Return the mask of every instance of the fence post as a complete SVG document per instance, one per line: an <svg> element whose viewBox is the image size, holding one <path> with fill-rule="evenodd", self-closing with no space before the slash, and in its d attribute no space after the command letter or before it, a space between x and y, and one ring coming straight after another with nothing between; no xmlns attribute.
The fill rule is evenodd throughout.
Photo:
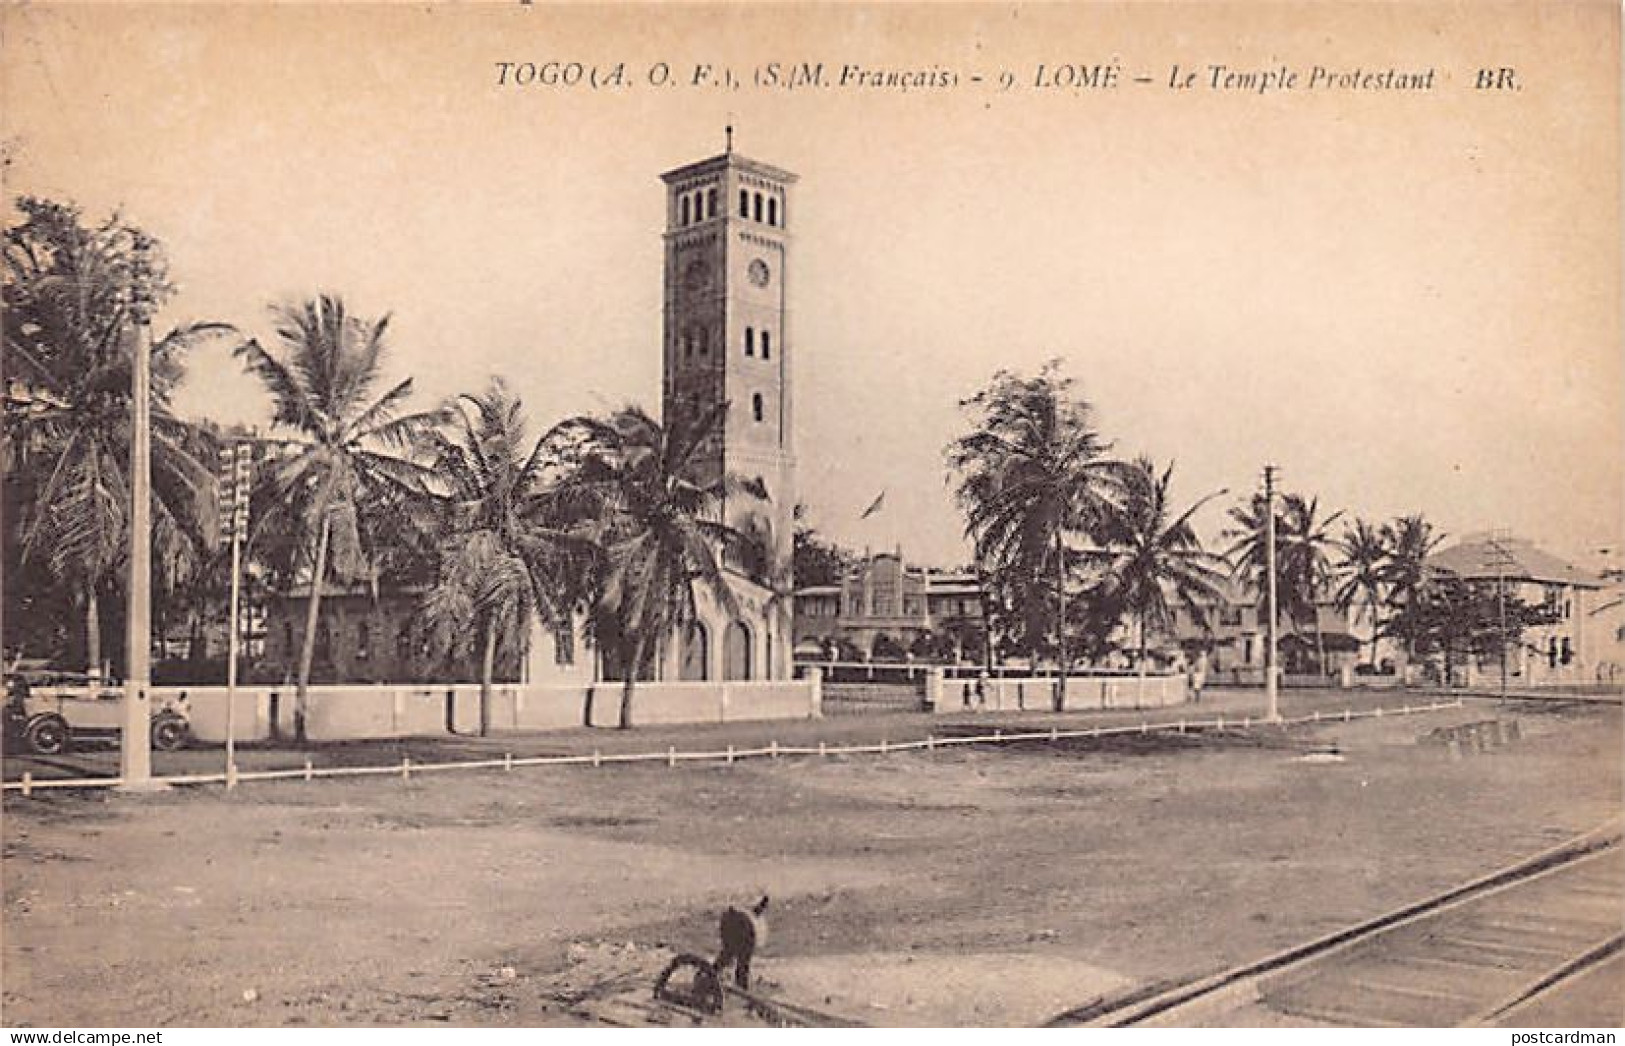
<svg viewBox="0 0 1625 1046"><path fill-rule="evenodd" d="M818 751L820 757L824 757L827 755L826 746L826 742L820 740Z"/></svg>
<svg viewBox="0 0 1625 1046"><path fill-rule="evenodd" d="M592 755L592 764L595 768L601 766L601 753L599 749L595 748Z"/></svg>
<svg viewBox="0 0 1625 1046"><path fill-rule="evenodd" d="M1243 730L1250 730L1250 716L1244 717L1243 724Z"/></svg>
<svg viewBox="0 0 1625 1046"><path fill-rule="evenodd" d="M313 766L312 759L306 755L304 762L304 780L308 782L313 780Z"/></svg>
<svg viewBox="0 0 1625 1046"><path fill-rule="evenodd" d="M729 744L727 747L726 760L727 764L732 765L735 760L735 748L733 744Z"/></svg>
<svg viewBox="0 0 1625 1046"><path fill-rule="evenodd" d="M1186 724L1183 718L1177 722L1177 733L1183 734L1185 731Z"/></svg>
<svg viewBox="0 0 1625 1046"><path fill-rule="evenodd" d="M506 752L504 756L504 769L507 771L512 771L513 767L513 754L510 752Z"/></svg>
<svg viewBox="0 0 1625 1046"><path fill-rule="evenodd" d="M927 751L934 751L935 745L935 741L934 734L928 734L927 741Z"/></svg>
<svg viewBox="0 0 1625 1046"><path fill-rule="evenodd" d="M1217 714L1216 725L1216 729L1222 731L1225 727L1224 718L1222 712Z"/></svg>
<svg viewBox="0 0 1625 1046"><path fill-rule="evenodd" d="M1312 711L1311 720L1317 723L1320 719L1320 714L1318 709Z"/></svg>
<svg viewBox="0 0 1625 1046"><path fill-rule="evenodd" d="M675 767L676 763L676 759L675 746L668 746L668 767Z"/></svg>
<svg viewBox="0 0 1625 1046"><path fill-rule="evenodd" d="M1374 718L1381 718L1383 715L1383 708L1379 705L1374 712Z"/></svg>
<svg viewBox="0 0 1625 1046"><path fill-rule="evenodd" d="M778 759L778 744L775 738L774 740L770 741L769 752L770 758L774 759Z"/></svg>
<svg viewBox="0 0 1625 1046"><path fill-rule="evenodd" d="M1051 743L1056 743L1059 739L1059 734L1058 727L1052 726L1050 730L1050 739Z"/></svg>
<svg viewBox="0 0 1625 1046"><path fill-rule="evenodd" d="M410 755L403 755L401 771L403 782L410 780L411 766Z"/></svg>
<svg viewBox="0 0 1625 1046"><path fill-rule="evenodd" d="M1351 719L1351 709L1345 708L1343 715L1343 719L1345 723L1349 722Z"/></svg>
<svg viewBox="0 0 1625 1046"><path fill-rule="evenodd" d="M1149 726L1148 721L1142 720L1141 729L1140 731L1142 735L1148 734L1149 730Z"/></svg>
<svg viewBox="0 0 1625 1046"><path fill-rule="evenodd" d="M31 796L33 779L31 772L25 771L22 776L22 795L25 797Z"/></svg>
<svg viewBox="0 0 1625 1046"><path fill-rule="evenodd" d="M879 746L880 754L887 754L888 743L887 738L883 736Z"/></svg>
<svg viewBox="0 0 1625 1046"><path fill-rule="evenodd" d="M994 732L993 739L996 743L1002 742L1002 729L996 727Z"/></svg>

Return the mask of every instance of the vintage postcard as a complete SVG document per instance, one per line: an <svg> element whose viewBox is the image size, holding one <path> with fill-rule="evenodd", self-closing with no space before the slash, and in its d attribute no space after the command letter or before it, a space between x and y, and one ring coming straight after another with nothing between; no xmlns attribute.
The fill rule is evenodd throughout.
<svg viewBox="0 0 1625 1046"><path fill-rule="evenodd" d="M527 3L9 3L0 8L0 182L4 189L4 827L0 1021L12 1029L496 1027L1618 1027L1625 1019L1621 694L1625 694L1625 359L1621 338L1621 10L1615 3Z"/></svg>

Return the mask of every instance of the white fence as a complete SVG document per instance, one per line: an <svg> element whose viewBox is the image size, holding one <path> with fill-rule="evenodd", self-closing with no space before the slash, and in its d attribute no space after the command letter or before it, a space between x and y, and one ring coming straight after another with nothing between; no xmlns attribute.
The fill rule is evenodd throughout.
<svg viewBox="0 0 1625 1046"><path fill-rule="evenodd" d="M306 736L314 740L380 739L477 731L479 724L479 685L421 685L312 686L307 695ZM821 711L821 684L816 678L797 680L636 684L633 701L634 722L651 724L701 723L817 717ZM492 689L489 714L492 729L548 730L584 726L590 704L591 726L616 726L622 693L621 683L603 682L585 685L496 684ZM239 687L236 695L234 734L239 741L263 740L273 736L272 719L283 736L293 735L296 698L294 687ZM154 687L153 698L185 698L194 737L206 742L225 741L227 688L218 686Z"/></svg>
<svg viewBox="0 0 1625 1046"><path fill-rule="evenodd" d="M1145 721L1136 725L1006 733L997 728L989 734L943 737L932 734L921 740L859 745L780 745L775 741L764 747L678 752L673 746L662 752L634 753L604 753L596 750L588 755L516 757L509 753L498 759L435 763L413 763L408 756L396 765L363 767L315 767L308 756L302 768L235 773L229 782L225 773L168 776L155 779L167 785L194 785L261 781L376 776L397 776L408 782L413 776L455 770L510 770L534 766L601 766L620 763L664 763L673 767L682 762L732 763L743 759L878 754L933 750L965 745L1093 739L1118 736L1233 728L1250 729L1255 719L1219 716L1155 724ZM1464 707L1463 699L1419 705L1332 713L1313 712L1307 715L1281 719L1270 725L1280 727L1417 714ZM118 787L123 781L117 778L35 780L26 772L20 781L3 783L3 791L19 791L27 797L40 790Z"/></svg>
<svg viewBox="0 0 1625 1046"><path fill-rule="evenodd" d="M937 712L1052 710L1058 680L1053 676L972 679L962 678L934 679L930 685L933 706ZM1182 704L1189 698L1185 677L1174 675L1148 675L1142 676L1068 676L1062 709L1066 711L1155 708Z"/></svg>

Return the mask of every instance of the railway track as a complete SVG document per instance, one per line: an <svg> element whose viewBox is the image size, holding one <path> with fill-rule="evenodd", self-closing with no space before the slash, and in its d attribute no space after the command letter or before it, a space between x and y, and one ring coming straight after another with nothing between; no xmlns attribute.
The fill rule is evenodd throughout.
<svg viewBox="0 0 1625 1046"><path fill-rule="evenodd" d="M1625 1020L1625 851L1616 822L1528 860L1389 913L1250 964L1188 982L1146 987L1116 998L1099 1000L1053 1019L1053 1026L1315 1026L1394 1027L1516 1024L1522 1022L1613 1027Z"/></svg>

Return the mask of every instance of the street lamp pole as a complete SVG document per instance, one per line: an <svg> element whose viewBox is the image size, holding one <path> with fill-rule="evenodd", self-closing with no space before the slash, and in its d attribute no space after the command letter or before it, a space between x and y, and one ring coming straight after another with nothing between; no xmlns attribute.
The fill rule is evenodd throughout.
<svg viewBox="0 0 1625 1046"><path fill-rule="evenodd" d="M1278 653L1276 547L1274 504L1274 483L1276 466L1268 464L1264 467L1265 492L1266 540L1267 639L1266 656L1266 721L1275 723L1280 721L1277 669Z"/></svg>
<svg viewBox="0 0 1625 1046"><path fill-rule="evenodd" d="M152 786L150 738L151 549L150 387L151 377L151 313L153 304L144 286L137 281L130 305L133 322L132 365L132 419L130 463L131 481L126 629L126 676L120 766L121 787L128 790L146 790ZM137 257L144 257L149 247L144 243L136 244Z"/></svg>

